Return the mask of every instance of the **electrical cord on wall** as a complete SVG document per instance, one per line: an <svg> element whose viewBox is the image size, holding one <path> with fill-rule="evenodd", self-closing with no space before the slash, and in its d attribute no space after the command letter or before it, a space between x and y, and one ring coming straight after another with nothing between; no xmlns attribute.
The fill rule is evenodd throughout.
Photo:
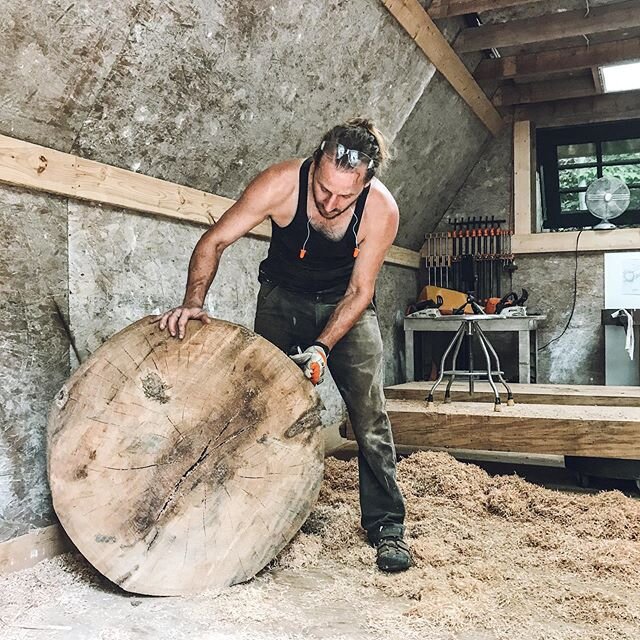
<svg viewBox="0 0 640 640"><path fill-rule="evenodd" d="M553 343L561 339L566 332L572 320L576 306L577 294L577 285L578 263L578 248L580 236L584 229L581 229L578 233L576 240L575 253L574 285L572 305L569 317L565 326L560 334L538 349L539 352L545 349Z"/></svg>

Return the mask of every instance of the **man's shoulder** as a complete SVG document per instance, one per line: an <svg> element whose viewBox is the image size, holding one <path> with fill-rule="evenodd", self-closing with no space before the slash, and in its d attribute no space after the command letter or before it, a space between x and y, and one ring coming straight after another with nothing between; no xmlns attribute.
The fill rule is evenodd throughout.
<svg viewBox="0 0 640 640"><path fill-rule="evenodd" d="M268 175L271 179L285 182L292 181L297 183L300 169L304 159L294 158L270 165L262 174Z"/></svg>
<svg viewBox="0 0 640 640"><path fill-rule="evenodd" d="M283 203L297 190L299 170L303 160L297 159L292 159L274 164L261 171L252 182L248 189L250 193L262 198L270 205L278 205Z"/></svg>
<svg viewBox="0 0 640 640"><path fill-rule="evenodd" d="M377 178L373 178L370 186L370 190L367 199L367 209L375 209L377 215L386 215L393 218L399 215L398 206L395 199L388 188Z"/></svg>

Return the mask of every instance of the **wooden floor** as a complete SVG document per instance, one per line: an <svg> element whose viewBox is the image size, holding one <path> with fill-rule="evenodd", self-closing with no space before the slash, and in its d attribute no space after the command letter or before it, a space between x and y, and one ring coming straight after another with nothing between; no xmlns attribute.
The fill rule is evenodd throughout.
<svg viewBox="0 0 640 640"><path fill-rule="evenodd" d="M531 404L574 405L573 406L587 405L640 407L640 387L629 386L566 385L509 383L517 402ZM433 386L434 381L417 381L386 387L385 394L388 399L417 400L424 400ZM455 382L452 388L452 399L456 402L493 402L493 396L488 382L476 382L474 395L470 396L467 382ZM439 385L435 396L435 400L443 400L446 380ZM497 385L503 401L506 399L506 391L502 385Z"/></svg>

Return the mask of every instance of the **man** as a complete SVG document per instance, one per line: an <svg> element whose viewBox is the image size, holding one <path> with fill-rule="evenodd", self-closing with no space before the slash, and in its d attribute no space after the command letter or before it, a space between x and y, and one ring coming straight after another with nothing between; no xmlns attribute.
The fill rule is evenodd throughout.
<svg viewBox="0 0 640 640"><path fill-rule="evenodd" d="M406 570L412 562L409 550L403 539L405 507L396 479L395 451L388 417L384 408L382 343L373 301L377 275L397 233L399 214L394 198L375 175L388 157L384 139L368 119L353 119L328 131L311 158L290 160L271 166L253 180L236 203L198 241L190 261L187 285L183 304L158 318L160 329L168 328L171 335L182 339L189 319L210 322L203 306L224 249L264 220L271 218L272 236L267 258L260 265L255 331L287 353L299 346L293 357L314 384L320 383L328 366L345 402L359 447L359 466L361 522L372 545L377 548L377 565L384 571Z"/></svg>

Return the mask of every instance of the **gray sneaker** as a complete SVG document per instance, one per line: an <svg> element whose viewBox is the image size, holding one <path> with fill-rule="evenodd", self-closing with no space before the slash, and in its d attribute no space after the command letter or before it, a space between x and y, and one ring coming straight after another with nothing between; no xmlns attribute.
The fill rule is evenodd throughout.
<svg viewBox="0 0 640 640"><path fill-rule="evenodd" d="M412 564L411 554L408 546L400 536L387 536L380 539L376 546L377 552L377 565L380 570L387 572L397 572L407 570Z"/></svg>

